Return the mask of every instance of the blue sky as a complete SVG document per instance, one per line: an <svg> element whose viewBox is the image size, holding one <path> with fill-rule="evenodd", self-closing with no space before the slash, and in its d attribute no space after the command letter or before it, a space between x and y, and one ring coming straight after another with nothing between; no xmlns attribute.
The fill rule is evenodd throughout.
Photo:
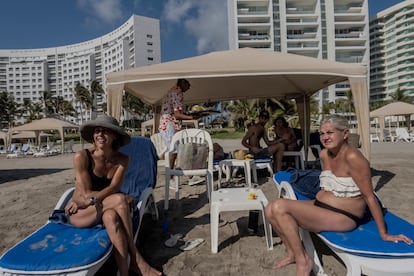
<svg viewBox="0 0 414 276"><path fill-rule="evenodd" d="M136 14L160 19L162 61L174 60L194 56L216 50L222 50L227 48L227 40L226 19L227 15L226 6L227 0L2 0L0 12L0 49L8 49L43 48L60 46L77 43L99 37L117 28L129 18L132 14ZM403 0L369 0L370 16Z"/></svg>

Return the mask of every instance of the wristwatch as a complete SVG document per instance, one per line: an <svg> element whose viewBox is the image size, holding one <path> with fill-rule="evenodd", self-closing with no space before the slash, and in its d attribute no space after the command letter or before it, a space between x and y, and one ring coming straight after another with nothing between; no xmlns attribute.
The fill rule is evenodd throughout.
<svg viewBox="0 0 414 276"><path fill-rule="evenodd" d="M88 198L90 199L89 200L91 205L95 205L96 201L97 201L96 197L92 196Z"/></svg>

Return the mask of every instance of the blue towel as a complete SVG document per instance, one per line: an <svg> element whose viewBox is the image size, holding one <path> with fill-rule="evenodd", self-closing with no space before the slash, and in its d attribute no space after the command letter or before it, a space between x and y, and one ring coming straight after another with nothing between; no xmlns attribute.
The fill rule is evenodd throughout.
<svg viewBox="0 0 414 276"><path fill-rule="evenodd" d="M321 171L313 169L314 170L300 170L293 168L289 168L285 171L290 174L290 183L294 189L296 191L310 199L315 199L316 194L320 191L320 183L319 178Z"/></svg>
<svg viewBox="0 0 414 276"><path fill-rule="evenodd" d="M121 187L120 191L134 197L135 203L139 202L140 197L143 191L147 188L154 188L156 184L157 174L157 166L158 156L154 145L149 138L141 136L132 136L130 143L122 147L120 151L128 155L130 159L128 169L125 175L124 181ZM133 220L134 232L135 232L139 224L139 212L134 212Z"/></svg>

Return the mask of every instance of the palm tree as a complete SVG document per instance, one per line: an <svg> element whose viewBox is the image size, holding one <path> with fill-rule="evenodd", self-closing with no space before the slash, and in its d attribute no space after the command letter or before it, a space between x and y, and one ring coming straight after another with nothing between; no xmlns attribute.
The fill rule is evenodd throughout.
<svg viewBox="0 0 414 276"><path fill-rule="evenodd" d="M245 99L241 100L237 100L233 101L231 105L228 106L228 110L230 111L231 119L234 123L236 129L239 129L243 127L247 127L253 120L257 118L258 112L257 102L256 99Z"/></svg>
<svg viewBox="0 0 414 276"><path fill-rule="evenodd" d="M336 107L334 102L327 102L329 103L324 103L322 107L322 114L330 114L330 112L333 108L334 111Z"/></svg>
<svg viewBox="0 0 414 276"><path fill-rule="evenodd" d="M137 115L140 116L144 116L150 114L152 110L151 106L144 103L141 100L127 92L123 98L122 108L123 106L124 110L135 116ZM123 117L127 118L127 115ZM129 127L133 127L131 124Z"/></svg>
<svg viewBox="0 0 414 276"><path fill-rule="evenodd" d="M43 111L45 115L46 116L50 114L51 114L55 113L52 96L50 91L42 91L42 96L40 99L43 103L44 110Z"/></svg>
<svg viewBox="0 0 414 276"><path fill-rule="evenodd" d="M8 92L4 91L0 93L0 121L2 129L4 124L8 124L5 127L9 128L13 126L16 114L19 106L15 101L13 97Z"/></svg>
<svg viewBox="0 0 414 276"><path fill-rule="evenodd" d="M103 94L104 92L104 91L101 85L98 80L94 80L91 82L90 89L90 90L92 98L92 119L95 119L96 117L96 111L97 107L96 96L98 94Z"/></svg>
<svg viewBox="0 0 414 276"><path fill-rule="evenodd" d="M82 107L84 106L88 109L90 109L92 105L92 98L88 89L78 82L75 87L75 98L80 104L81 114L80 115L81 120L81 124L83 124L83 111Z"/></svg>
<svg viewBox="0 0 414 276"><path fill-rule="evenodd" d="M413 98L410 96L406 95L405 90L398 87L396 91L395 92L390 94L391 100L393 102L398 102L396 101L404 102L412 104L413 102Z"/></svg>
<svg viewBox="0 0 414 276"><path fill-rule="evenodd" d="M73 103L69 101L63 101L61 107L60 106L61 110L64 119L66 119L66 116L73 116L75 114L75 110L73 106Z"/></svg>
<svg viewBox="0 0 414 276"><path fill-rule="evenodd" d="M52 99L51 101L54 112L55 113L60 115L62 111L62 106L64 101L65 101L63 97L62 96L58 96L56 97L52 97Z"/></svg>

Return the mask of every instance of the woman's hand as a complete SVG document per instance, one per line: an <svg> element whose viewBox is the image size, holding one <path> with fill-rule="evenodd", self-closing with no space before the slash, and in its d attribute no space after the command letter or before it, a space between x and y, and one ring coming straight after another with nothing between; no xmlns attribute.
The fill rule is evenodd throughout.
<svg viewBox="0 0 414 276"><path fill-rule="evenodd" d="M127 194L126 197L126 199L130 208L130 209L132 213L135 207L135 202L134 198L130 195Z"/></svg>
<svg viewBox="0 0 414 276"><path fill-rule="evenodd" d="M76 202L72 201L70 201L65 208L65 213L69 215L71 215L77 213L77 212L79 208L79 207Z"/></svg>
<svg viewBox="0 0 414 276"><path fill-rule="evenodd" d="M396 235L392 235L386 234L382 239L386 241L389 241L397 243L401 241L409 245L413 244L413 240L409 238L403 234Z"/></svg>

